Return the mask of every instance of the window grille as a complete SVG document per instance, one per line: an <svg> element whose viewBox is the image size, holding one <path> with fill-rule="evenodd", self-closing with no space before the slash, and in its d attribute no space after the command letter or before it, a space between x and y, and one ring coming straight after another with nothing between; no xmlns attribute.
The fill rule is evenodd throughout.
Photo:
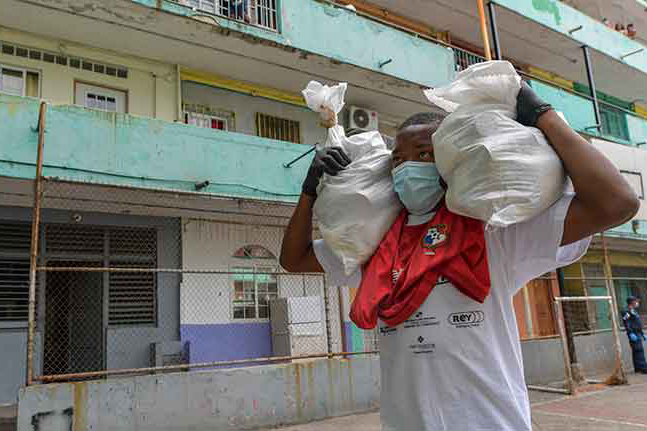
<svg viewBox="0 0 647 431"><path fill-rule="evenodd" d="M297 143L301 143L300 130L300 123L297 121L290 120L259 113L257 113L257 136L283 141Z"/></svg>
<svg viewBox="0 0 647 431"><path fill-rule="evenodd" d="M199 10L234 20L276 31L278 29L277 10L277 0L174 0L180 3Z"/></svg>
<svg viewBox="0 0 647 431"><path fill-rule="evenodd" d="M0 223L0 322L15 321L26 321L28 317L29 271L29 258L31 235L31 228L29 223Z"/></svg>

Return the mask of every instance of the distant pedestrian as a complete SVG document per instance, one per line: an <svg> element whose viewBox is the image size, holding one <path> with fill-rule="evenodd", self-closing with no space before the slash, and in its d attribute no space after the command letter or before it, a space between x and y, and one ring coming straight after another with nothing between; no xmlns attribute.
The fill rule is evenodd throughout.
<svg viewBox="0 0 647 431"><path fill-rule="evenodd" d="M637 311L640 302L638 298L630 295L627 299L627 309L623 314L623 320L632 350L633 363L636 374L637 373L647 374L647 363L645 359L643 343L647 339L643 332L643 326L639 315Z"/></svg>
<svg viewBox="0 0 647 431"><path fill-rule="evenodd" d="M613 29L614 27L610 20L608 18L604 18L602 22L603 24L609 28Z"/></svg>
<svg viewBox="0 0 647 431"><path fill-rule="evenodd" d="M629 24L628 24L626 31L627 31L627 36L631 39L635 39L636 35L636 31L633 23Z"/></svg>

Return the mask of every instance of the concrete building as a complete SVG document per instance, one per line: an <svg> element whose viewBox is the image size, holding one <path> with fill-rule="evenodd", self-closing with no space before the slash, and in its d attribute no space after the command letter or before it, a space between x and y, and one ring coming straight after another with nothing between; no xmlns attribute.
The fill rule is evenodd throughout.
<svg viewBox="0 0 647 431"><path fill-rule="evenodd" d="M444 85L462 69L484 58L475 1L339 0L188 0L32 1L6 0L0 18L0 362L10 365L0 369L0 404L14 404L25 381L31 208L36 167L40 99L47 99L43 175L45 179L38 266L49 268L38 272L34 356L34 376L260 358L277 355L267 302L277 297L320 297L310 312L320 317L299 353L370 352L378 347L375 335L358 330L347 318L354 291L327 285L317 275L282 275L277 260L283 231L311 156L284 167L327 136L316 114L308 109L299 93L310 80L349 83L344 125L359 121L350 112L377 117L377 129L392 137L398 124L411 113L430 110L420 89ZM632 39L602 24L600 9L552 0L542 2L497 0L491 3L493 54L511 61L541 96L557 108L574 128L618 165L642 199L647 163L647 56L641 38ZM163 376L110 378L87 385L66 384L40 398L41 384L21 392L21 424L54 419L38 412L56 412L57 421L86 412L87 425L130 426L95 409L100 395L115 390L139 408L138 426L174 401L194 397L177 413L189 426L249 427L299 421L374 408L377 399L376 358L329 360L329 365L264 365L260 368ZM518 294L515 303L529 382L558 380L564 371L557 340L555 323L551 305L559 290L553 280L535 280ZM635 220L604 235L614 276L630 278L616 281L619 303L629 293L647 296L647 261L644 256L647 234L647 208L644 204ZM593 278L602 273L601 241L597 238L589 255L565 271L568 277ZM609 331L578 338L583 361L606 364L612 359L585 346L610 343ZM609 329L606 309L585 309L581 332ZM576 294L605 292L603 281L567 280L567 290ZM224 379L233 396L203 391L207 381ZM622 1L628 12L611 18L616 21L639 14L638 1ZM586 46L597 92L593 99L582 46ZM146 387L176 382L178 391L148 393ZM260 399L245 390L261 379L266 390ZM148 269L140 273L97 270L107 267ZM321 382L343 380L338 394ZM243 385L236 389L234 376L242 376ZM110 408L125 408L114 399ZM205 410L190 412L193 404Z"/></svg>

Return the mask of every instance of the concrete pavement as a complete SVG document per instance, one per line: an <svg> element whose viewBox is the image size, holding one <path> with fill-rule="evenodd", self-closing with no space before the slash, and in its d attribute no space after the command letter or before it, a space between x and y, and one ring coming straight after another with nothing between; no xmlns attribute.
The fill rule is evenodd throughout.
<svg viewBox="0 0 647 431"><path fill-rule="evenodd" d="M630 375L630 386L606 388L582 394L574 397L565 397L560 395L531 391L530 396L532 407L534 431L647 431L647 375ZM370 414L356 415L279 429L283 431L380 431L379 412Z"/></svg>

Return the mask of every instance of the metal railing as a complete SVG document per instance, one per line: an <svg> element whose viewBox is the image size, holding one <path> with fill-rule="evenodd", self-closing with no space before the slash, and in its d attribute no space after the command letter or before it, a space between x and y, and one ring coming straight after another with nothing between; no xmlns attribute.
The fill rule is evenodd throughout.
<svg viewBox="0 0 647 431"><path fill-rule="evenodd" d="M457 72L459 72L466 69L470 66L474 64L485 62L486 60L484 57L454 46L451 47L454 52L455 62L455 67Z"/></svg>
<svg viewBox="0 0 647 431"><path fill-rule="evenodd" d="M179 3L193 8L198 11L204 12L227 18L233 20L275 31L278 31L278 11L277 6L279 0L173 0Z"/></svg>

